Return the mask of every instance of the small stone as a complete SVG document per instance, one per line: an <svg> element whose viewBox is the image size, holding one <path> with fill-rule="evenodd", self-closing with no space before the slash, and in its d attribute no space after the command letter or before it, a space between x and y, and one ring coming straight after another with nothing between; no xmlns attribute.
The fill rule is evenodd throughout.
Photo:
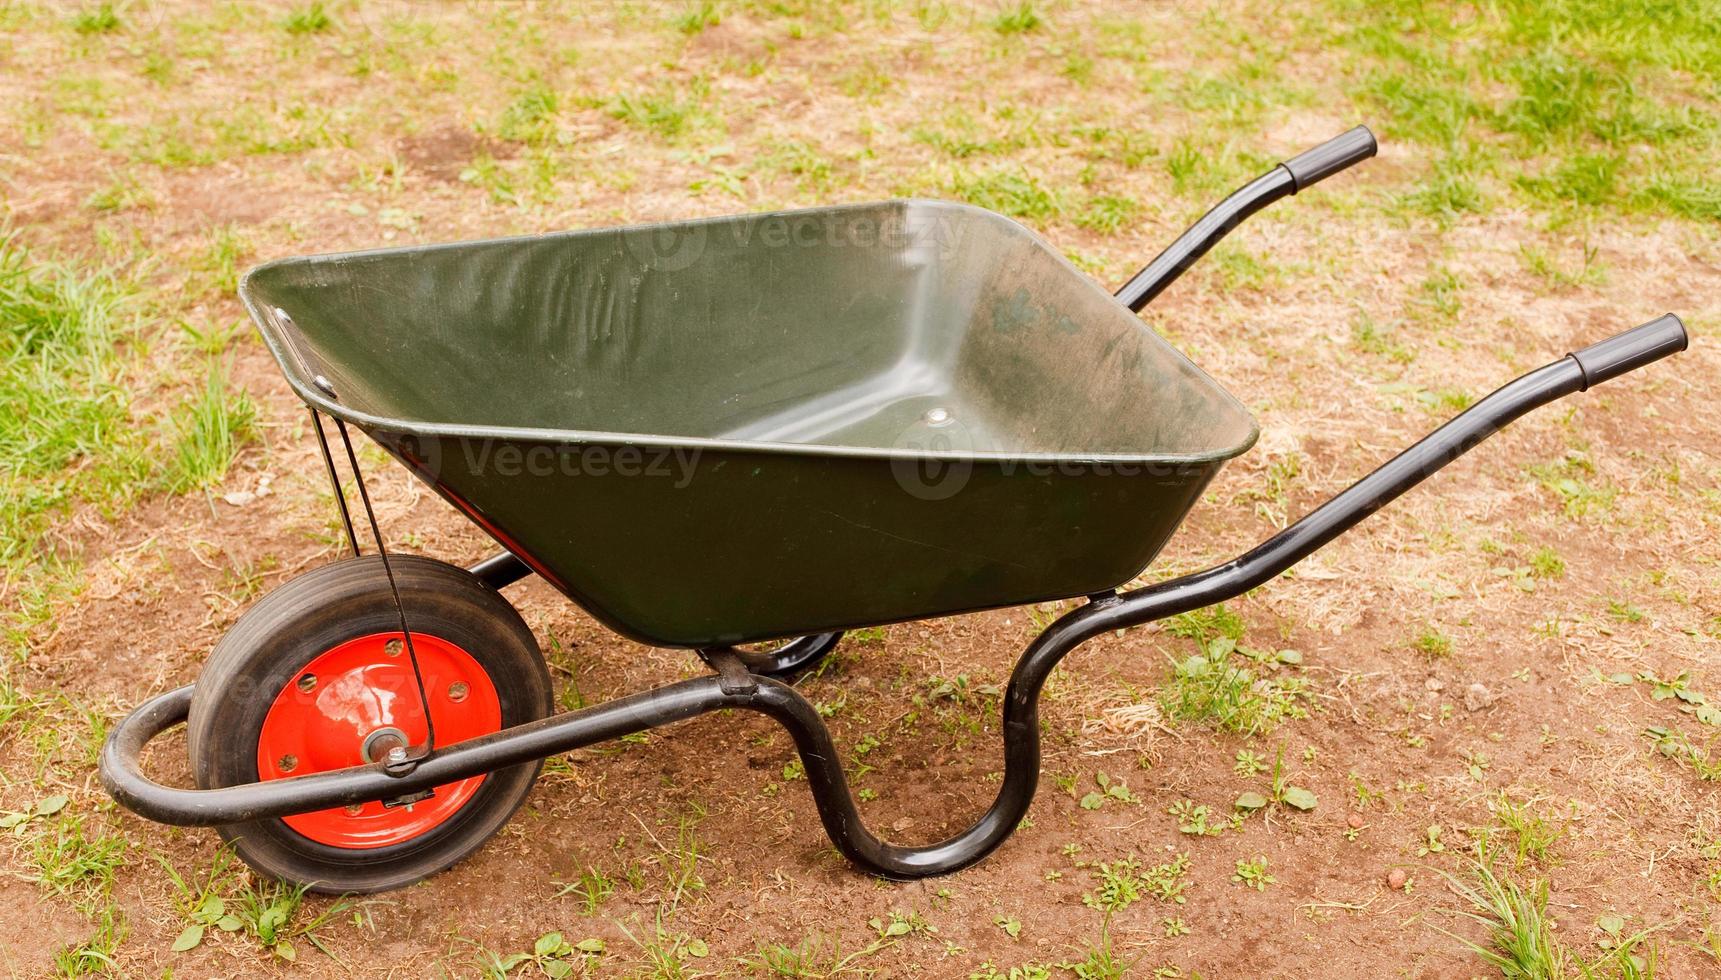
<svg viewBox="0 0 1721 980"><path fill-rule="evenodd" d="M1445 689L1445 683L1437 678L1429 678L1425 683L1425 689L1431 692L1439 692Z"/></svg>
<svg viewBox="0 0 1721 980"><path fill-rule="evenodd" d="M1464 702L1467 710L1473 712L1484 709L1493 703L1494 697L1491 691L1485 686L1479 682L1470 684L1465 693Z"/></svg>
<svg viewBox="0 0 1721 980"><path fill-rule="evenodd" d="M223 500L230 505L237 507L243 507L253 502L256 498L256 494L250 491L241 490L229 492L223 495Z"/></svg>
<svg viewBox="0 0 1721 980"><path fill-rule="evenodd" d="M1360 829L1364 827L1365 821L1361 814L1352 812L1348 817L1347 822L1348 826L1353 829Z"/></svg>
<svg viewBox="0 0 1721 980"><path fill-rule="evenodd" d="M1390 889L1397 890L1402 890L1408 881L1408 874L1403 868L1394 868L1389 871L1386 880L1387 885Z"/></svg>
<svg viewBox="0 0 1721 980"><path fill-rule="evenodd" d="M900 833L909 830L914 824L914 819L905 817L897 820L891 826L893 831Z"/></svg>

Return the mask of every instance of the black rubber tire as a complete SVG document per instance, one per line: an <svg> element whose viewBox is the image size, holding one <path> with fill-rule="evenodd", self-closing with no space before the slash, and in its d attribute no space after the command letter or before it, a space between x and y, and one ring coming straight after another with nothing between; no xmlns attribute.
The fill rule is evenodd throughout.
<svg viewBox="0 0 1721 980"><path fill-rule="evenodd" d="M814 668L837 647L845 634L840 631L829 633L808 635L773 644L760 644L744 646L735 651L751 672L776 679L789 681ZM765 649L753 649L756 645Z"/></svg>
<svg viewBox="0 0 1721 980"><path fill-rule="evenodd" d="M380 558L369 556L336 562L293 579L269 593L242 617L215 647L196 684L186 730L194 780L201 789L257 782L256 748L264 719L276 697L317 656L350 639L399 629L399 619ZM368 893L400 888L451 866L475 850L506 823L530 791L541 764L531 763L493 772L460 811L420 837L382 848L339 848L309 840L276 818L220 827L219 832L249 866L267 875L325 893ZM547 668L531 631L506 599L462 568L416 556L391 556L390 561L413 634L431 634L458 645L477 660L497 689L504 728L543 718L552 712L552 690Z"/></svg>

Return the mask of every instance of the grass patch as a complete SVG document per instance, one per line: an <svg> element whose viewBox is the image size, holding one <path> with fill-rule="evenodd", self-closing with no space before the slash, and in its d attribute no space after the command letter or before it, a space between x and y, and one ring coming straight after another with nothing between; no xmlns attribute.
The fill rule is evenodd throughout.
<svg viewBox="0 0 1721 980"><path fill-rule="evenodd" d="M74 15L71 21L72 30L81 35L106 34L116 32L121 28L121 21L114 4L104 2Z"/></svg>
<svg viewBox="0 0 1721 980"><path fill-rule="evenodd" d="M12 233L0 235L0 567L32 554L49 518L79 499L108 502L129 497L148 469L129 419L129 399L121 381L126 361L122 355L136 305L134 286L110 271L98 269L80 271L35 260Z"/></svg>
<svg viewBox="0 0 1721 980"><path fill-rule="evenodd" d="M601 108L612 117L632 127L646 131L666 140L674 140L709 122L710 118L702 106L709 89L709 83L702 78L685 85L663 85L649 91L619 92L601 103Z"/></svg>
<svg viewBox="0 0 1721 980"><path fill-rule="evenodd" d="M1277 654L1238 645L1243 633L1242 621L1222 605L1166 620L1166 631L1195 641L1201 651L1173 663L1173 674L1161 687L1159 701L1167 719L1208 723L1221 729L1247 735L1269 733L1286 719L1306 717L1310 694L1305 680L1282 673L1282 667L1301 660L1289 651ZM1260 666L1248 666L1241 661L1252 661Z"/></svg>
<svg viewBox="0 0 1721 980"><path fill-rule="evenodd" d="M256 434L256 409L246 392L230 389L226 368L220 359L210 358L205 383L197 397L183 404L174 414L175 453L166 476L166 485L176 493L205 488L220 482L226 475L234 457Z"/></svg>
<svg viewBox="0 0 1721 980"><path fill-rule="evenodd" d="M555 123L560 101L554 89L542 83L535 83L519 94L503 111L494 128L495 135L503 140L538 145L549 141L555 136Z"/></svg>
<svg viewBox="0 0 1721 980"><path fill-rule="evenodd" d="M1707 221L1721 214L1721 187L1712 165L1718 121L1708 106L1721 73L1721 34L1712 27L1721 10L1712 0L1646 9L1591 0L1512 1L1456 16L1448 6L1420 0L1393 0L1385 3L1339 0L1331 4L1337 42L1357 56L1355 98L1378 113L1385 136L1420 143L1432 150L1429 177L1400 203L1411 210L1442 217L1487 209L1493 152L1509 153L1521 173L1512 183L1525 200L1555 208L1607 206Z"/></svg>
<svg viewBox="0 0 1721 980"><path fill-rule="evenodd" d="M1509 980L1649 980L1656 975L1659 949L1649 942L1652 928L1624 936L1624 919L1606 915L1597 923L1606 938L1602 941L1603 953L1590 960L1564 942L1548 912L1549 882L1538 878L1525 886L1497 873L1485 851L1463 879L1441 871L1451 889L1468 907L1444 912L1482 928L1484 941L1459 936L1440 927L1433 927L1453 938Z"/></svg>
<svg viewBox="0 0 1721 980"><path fill-rule="evenodd" d="M326 32L332 29L333 23L323 2L317 1L290 11L281 21L282 29L293 35L306 35Z"/></svg>
<svg viewBox="0 0 1721 980"><path fill-rule="evenodd" d="M1141 215L1142 208L1139 203L1131 198L1115 195L1096 195L1085 202L1073 221L1079 226L1106 235L1115 234Z"/></svg>
<svg viewBox="0 0 1721 980"><path fill-rule="evenodd" d="M1038 179L1023 170L997 170L981 174L958 170L951 181L950 191L961 200L1005 215L1032 220L1047 220L1059 214L1064 206L1058 193L1042 185Z"/></svg>
<svg viewBox="0 0 1721 980"><path fill-rule="evenodd" d="M1007 35L1026 33L1037 29L1045 22L1031 3L1021 2L1014 7L1004 9L991 22L991 28L1001 34Z"/></svg>
<svg viewBox="0 0 1721 980"><path fill-rule="evenodd" d="M681 33L690 36L699 34L707 28L719 25L722 20L721 13L714 0L704 0L670 19L672 26Z"/></svg>

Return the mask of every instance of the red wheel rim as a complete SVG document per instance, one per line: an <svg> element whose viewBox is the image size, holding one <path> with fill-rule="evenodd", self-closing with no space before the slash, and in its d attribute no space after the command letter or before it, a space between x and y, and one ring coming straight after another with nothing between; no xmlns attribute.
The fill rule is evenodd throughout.
<svg viewBox="0 0 1721 980"><path fill-rule="evenodd" d="M427 731L410 659L404 652L401 632L372 634L345 642L312 659L277 696L262 724L257 751L258 772L263 781L339 769L366 763L363 753L366 739L387 728L400 731L409 745L422 744ZM385 847L414 839L447 821L480 789L485 774L436 787L431 798L391 807L380 801L284 817L284 824L312 841L334 847L364 849ZM493 682L476 660L459 646L434 636L414 633L413 640L439 747L498 731L501 726L501 708Z"/></svg>

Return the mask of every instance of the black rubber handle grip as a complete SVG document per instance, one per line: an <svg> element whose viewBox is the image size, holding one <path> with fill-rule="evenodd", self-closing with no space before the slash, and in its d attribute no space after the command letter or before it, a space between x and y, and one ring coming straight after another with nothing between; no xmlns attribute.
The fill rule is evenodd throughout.
<svg viewBox="0 0 1721 980"><path fill-rule="evenodd" d="M1676 315L1669 313L1647 323L1591 345L1569 355L1578 364L1583 375L1585 389L1687 349L1689 340L1686 328Z"/></svg>
<svg viewBox="0 0 1721 980"><path fill-rule="evenodd" d="M1360 125L1280 164L1292 175L1294 185L1293 194L1375 155L1378 149L1375 137L1367 127Z"/></svg>

